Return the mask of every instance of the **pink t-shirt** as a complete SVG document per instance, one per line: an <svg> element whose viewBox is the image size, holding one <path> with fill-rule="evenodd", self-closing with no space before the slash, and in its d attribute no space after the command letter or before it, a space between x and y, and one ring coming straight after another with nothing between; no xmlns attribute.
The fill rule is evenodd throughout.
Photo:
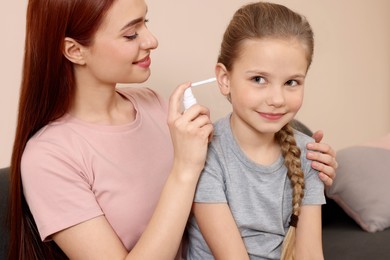
<svg viewBox="0 0 390 260"><path fill-rule="evenodd" d="M35 220L42 240L51 240L50 236L54 233L101 215L105 216L127 249L131 250L144 230L155 208L161 191L171 168L173 156L173 149L167 122L167 106L157 94L150 89L140 88L119 88L118 91L132 102L136 110L136 119L129 124L117 126L106 126L87 123L73 117L68 114L44 127L28 141L21 163L23 188L25 196Z"/></svg>

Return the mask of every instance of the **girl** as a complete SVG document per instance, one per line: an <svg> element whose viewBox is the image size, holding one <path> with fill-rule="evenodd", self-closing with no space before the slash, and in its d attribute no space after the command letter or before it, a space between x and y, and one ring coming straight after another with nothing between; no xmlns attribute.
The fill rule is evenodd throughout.
<svg viewBox="0 0 390 260"><path fill-rule="evenodd" d="M147 4L142 0L30 0L28 6L25 54L18 123L11 167L12 172L10 221L11 227L10 259L173 259L177 254L190 210L197 181L205 162L208 140L213 129L207 108L195 105L182 114L181 102L183 94L189 83L180 85L170 97L169 108L157 93L147 88L116 88L117 83L138 83L146 81L150 75L151 53L158 45L157 39L151 34L146 25ZM316 151L330 150L319 158L319 166L324 168L328 180L334 178L333 152L328 145L314 144Z"/></svg>
<svg viewBox="0 0 390 260"><path fill-rule="evenodd" d="M216 74L221 93L227 97L233 108L232 113L215 124L214 138L210 144L205 167L198 183L193 210L194 215L189 224L189 259L323 259L321 240L321 204L325 203L323 184L319 178L317 172L310 167L310 161L306 159L306 144L311 141L309 137L293 129L290 124L302 104L305 78L312 59L313 51L313 34L309 24L305 18L281 5L260 2L244 6L236 12L225 32L216 69Z"/></svg>

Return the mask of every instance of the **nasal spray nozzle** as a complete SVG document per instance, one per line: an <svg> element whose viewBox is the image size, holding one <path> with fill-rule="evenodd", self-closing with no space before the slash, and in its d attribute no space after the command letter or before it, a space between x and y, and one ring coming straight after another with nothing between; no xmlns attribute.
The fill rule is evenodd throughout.
<svg viewBox="0 0 390 260"><path fill-rule="evenodd" d="M196 87L202 85L216 81L216 78L211 78L209 79L197 82L191 84L191 87L187 88L184 93L183 101L184 109L186 110L192 106L193 105L197 103L197 101L192 92L192 87Z"/></svg>

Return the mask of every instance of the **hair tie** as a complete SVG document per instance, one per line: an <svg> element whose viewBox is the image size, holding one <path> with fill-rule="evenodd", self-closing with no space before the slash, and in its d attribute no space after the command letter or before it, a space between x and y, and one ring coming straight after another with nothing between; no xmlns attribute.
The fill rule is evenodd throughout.
<svg viewBox="0 0 390 260"><path fill-rule="evenodd" d="M296 229L298 222L298 216L294 214L292 214L290 218L290 220L289 225L295 227Z"/></svg>

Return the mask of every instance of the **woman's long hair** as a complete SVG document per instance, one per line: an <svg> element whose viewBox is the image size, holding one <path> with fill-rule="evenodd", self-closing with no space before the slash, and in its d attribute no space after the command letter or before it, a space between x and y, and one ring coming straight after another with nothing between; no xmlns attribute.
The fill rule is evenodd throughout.
<svg viewBox="0 0 390 260"><path fill-rule="evenodd" d="M100 25L107 11L111 6L114 0L30 0L27 9L25 48L17 125L11 163L10 205L9 212L10 240L9 259L24 259L28 260L41 259L61 259L66 257L53 243L41 243L37 228L23 194L23 189L21 179L21 158L27 142L37 131L50 122L63 116L70 109L75 91L75 82L72 63L63 56L65 36L72 38L84 46L88 46L92 44L94 34Z"/></svg>
<svg viewBox="0 0 390 260"><path fill-rule="evenodd" d="M234 63L240 55L242 41L249 39L276 38L281 39L296 39L300 41L306 49L306 57L309 67L312 60L314 45L314 39L312 30L307 20L303 16L296 13L284 6L272 3L259 2L246 5L239 9L234 15L225 32L221 46L218 62L224 64L228 71L232 71ZM300 158L301 152L296 143L293 130L291 126L287 124L274 136L280 145L288 172L287 174L290 180L293 191L292 211L290 223L290 227L283 242L283 247L281 257L282 260L289 260L294 259L295 237L295 230L298 220L304 189L304 176L302 171Z"/></svg>

